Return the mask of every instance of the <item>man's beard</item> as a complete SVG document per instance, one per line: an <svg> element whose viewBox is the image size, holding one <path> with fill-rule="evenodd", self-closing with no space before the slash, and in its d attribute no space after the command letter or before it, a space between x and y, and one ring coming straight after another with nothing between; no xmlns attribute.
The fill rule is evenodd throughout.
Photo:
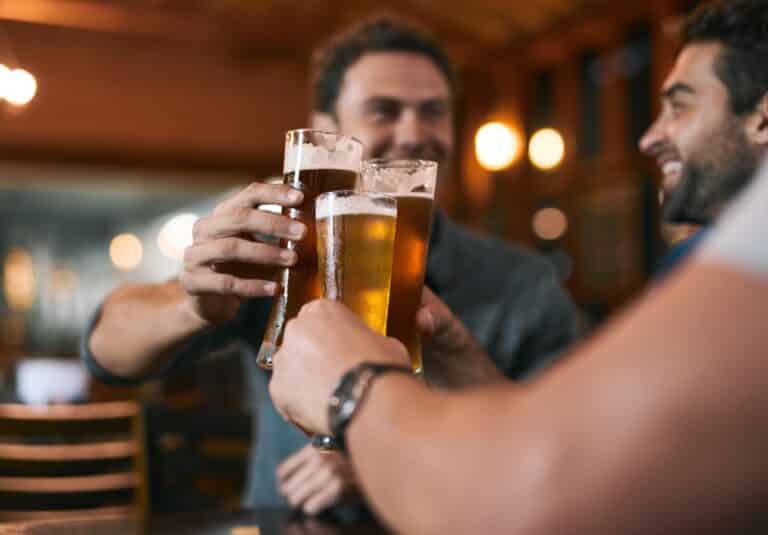
<svg viewBox="0 0 768 535"><path fill-rule="evenodd" d="M757 170L758 158L755 152L750 146L742 130L737 128L726 128L718 140L713 140L712 146L720 148L705 162L697 162L691 161L684 164L680 183L665 198L662 208L662 214L665 220L672 223L679 223L705 225L713 221L725 205L749 183Z"/></svg>

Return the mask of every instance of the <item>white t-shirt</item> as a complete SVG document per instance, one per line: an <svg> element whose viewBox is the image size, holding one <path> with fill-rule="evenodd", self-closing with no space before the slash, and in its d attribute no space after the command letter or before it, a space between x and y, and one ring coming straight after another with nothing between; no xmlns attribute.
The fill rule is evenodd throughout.
<svg viewBox="0 0 768 535"><path fill-rule="evenodd" d="M727 264L768 277L768 159L747 189L733 201L719 220L715 229L699 250L698 255L701 259Z"/></svg>

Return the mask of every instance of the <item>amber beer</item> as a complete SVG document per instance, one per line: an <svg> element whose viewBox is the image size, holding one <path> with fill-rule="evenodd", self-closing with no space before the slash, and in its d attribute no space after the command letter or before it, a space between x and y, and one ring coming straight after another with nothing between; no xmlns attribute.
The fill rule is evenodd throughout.
<svg viewBox="0 0 768 535"><path fill-rule="evenodd" d="M387 321L397 216L396 202L394 198L378 194L366 194L349 191L340 191L321 195L316 202L317 234L317 247L321 292L324 297L342 302L361 318L373 330L382 335L386 334Z"/></svg>
<svg viewBox="0 0 768 535"><path fill-rule="evenodd" d="M415 373L422 373L422 353L421 342L416 324L416 316L420 307L426 269L427 255L433 214L434 194L437 176L437 166L435 162L420 160L370 160L363 162L360 189L389 194L397 199L398 212L387 331L387 335L397 338L404 344L409 352Z"/></svg>
<svg viewBox="0 0 768 535"><path fill-rule="evenodd" d="M420 373L422 369L421 343L415 322L417 313L420 307L426 269L426 264L433 209L433 199L426 196L397 195L398 214L391 290L387 329L387 334L400 340L407 347L415 373Z"/></svg>
<svg viewBox="0 0 768 535"><path fill-rule="evenodd" d="M286 134L284 165L284 183L302 191L305 195L302 204L295 208L283 209L291 218L301 220L307 227L307 233L301 241L283 241L282 246L297 252L299 262L293 267L279 269L277 275L278 290L274 298L264 337L257 358L257 364L270 370L272 363L272 358L282 342L283 330L286 322L296 316L301 307L308 302L321 296L316 244L315 211L315 200L321 194L329 191L353 188L357 181L362 153L362 144L353 138L336 134L304 129L291 131Z"/></svg>

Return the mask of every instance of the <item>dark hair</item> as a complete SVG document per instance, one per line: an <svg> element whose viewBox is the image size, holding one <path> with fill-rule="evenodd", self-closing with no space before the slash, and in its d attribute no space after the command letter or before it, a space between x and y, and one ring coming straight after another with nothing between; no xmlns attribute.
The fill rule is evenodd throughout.
<svg viewBox="0 0 768 535"><path fill-rule="evenodd" d="M718 42L724 45L724 51L718 59L715 69L716 74L729 91L732 111L739 115L752 111L768 90L768 0L719 0L702 5L687 19L682 32L683 45L700 42Z"/></svg>
<svg viewBox="0 0 768 535"><path fill-rule="evenodd" d="M390 16L378 16L356 25L332 37L328 43L315 51L312 60L312 106L315 111L333 114L344 77L348 69L366 53L379 52L408 52L422 55L430 59L446 78L451 88L455 90L455 80L453 70L446 54L438 44L426 33Z"/></svg>

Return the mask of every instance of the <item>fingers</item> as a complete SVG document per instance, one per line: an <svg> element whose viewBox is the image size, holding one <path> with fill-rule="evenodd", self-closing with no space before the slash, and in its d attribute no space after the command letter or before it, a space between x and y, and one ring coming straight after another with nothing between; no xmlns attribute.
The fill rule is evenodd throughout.
<svg viewBox="0 0 768 535"><path fill-rule="evenodd" d="M297 262L296 252L281 249L272 245L252 242L248 240L235 238L226 238L214 241L191 246L186 249L184 255L185 268L180 275L180 281L184 289L191 295L213 294L234 296L249 298L274 295L277 287L273 281L241 278L225 273L218 273L210 268L218 263L231 262L241 262L247 264L291 266Z"/></svg>
<svg viewBox="0 0 768 535"><path fill-rule="evenodd" d="M308 498L304 503L302 509L305 514L311 515L315 515L336 504L343 498L345 490L345 485L341 479L335 479L323 487L317 492Z"/></svg>
<svg viewBox="0 0 768 535"><path fill-rule="evenodd" d="M300 468L312 459L312 446L308 444L282 462L278 467L276 473L278 480L281 482L288 479Z"/></svg>
<svg viewBox="0 0 768 535"><path fill-rule="evenodd" d="M229 262L239 262L255 264L282 266L291 266L297 262L297 254L293 251L267 244L234 237L229 237L221 239L193 245L185 249L184 256L185 269L192 270L202 267L207 268L216 263Z"/></svg>
<svg viewBox="0 0 768 535"><path fill-rule="evenodd" d="M297 506L303 503L297 500L306 492L306 483L311 480L317 477L318 472L321 479L330 478L330 472L327 467L321 467L320 463L315 460L310 460L304 464L289 477L280 483L280 491L292 505Z"/></svg>
<svg viewBox="0 0 768 535"><path fill-rule="evenodd" d="M336 320L350 322L357 325L365 325L362 319L347 306L339 301L323 298L312 301L302 306L297 315L299 319L310 317L314 317L321 316L325 318L332 317Z"/></svg>
<svg viewBox="0 0 768 535"><path fill-rule="evenodd" d="M319 512L318 507L331 505L340 499L346 486L345 481L333 462L312 462L305 465L304 469L297 472L292 479L285 484L281 489L289 503L295 507L301 507L306 513L309 502L313 502L313 512Z"/></svg>
<svg viewBox="0 0 768 535"><path fill-rule="evenodd" d="M207 294L231 296L250 298L271 296L275 294L277 287L275 282L252 279L242 279L226 274L222 274L207 270L200 270L193 272L185 271L180 274L180 282L185 291L191 295L203 295Z"/></svg>
<svg viewBox="0 0 768 535"><path fill-rule="evenodd" d="M261 204L275 204L287 207L296 206L302 202L304 197L302 192L289 186L280 184L267 184L258 182L254 182L235 195L218 205L214 211L214 214L224 213L240 207L254 208Z"/></svg>
<svg viewBox="0 0 768 535"><path fill-rule="evenodd" d="M211 217L203 218L197 221L193 229L193 242L197 243L244 234L258 234L280 238L295 240L301 239L306 234L307 226L300 222L281 215L254 209L248 206L238 206L224 212L220 212Z"/></svg>
<svg viewBox="0 0 768 535"><path fill-rule="evenodd" d="M433 337L437 329L436 320L432 311L429 307L425 306L418 311L416 318L416 322L420 333L421 334L427 337Z"/></svg>
<svg viewBox="0 0 768 535"><path fill-rule="evenodd" d="M345 306L337 301L326 299L316 299L302 306L297 316L300 318L304 316L310 315L327 313L335 309L343 308Z"/></svg>
<svg viewBox="0 0 768 535"><path fill-rule="evenodd" d="M422 292L422 306L424 306L435 303L440 303L441 301L439 299L429 287L424 286Z"/></svg>

